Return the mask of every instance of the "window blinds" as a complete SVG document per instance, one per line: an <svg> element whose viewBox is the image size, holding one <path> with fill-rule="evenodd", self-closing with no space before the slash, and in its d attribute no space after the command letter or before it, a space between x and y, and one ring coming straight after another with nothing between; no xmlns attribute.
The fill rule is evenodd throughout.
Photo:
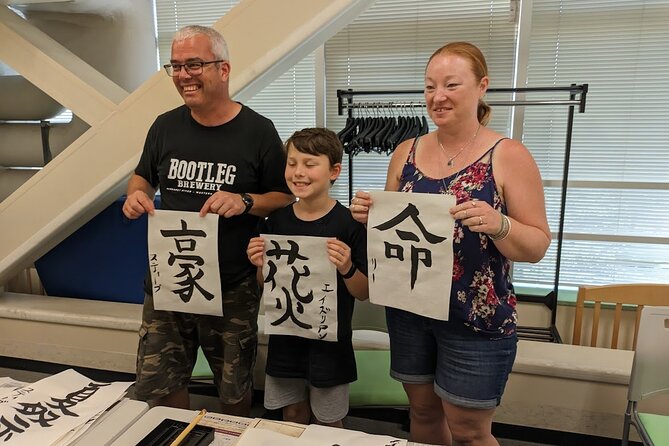
<svg viewBox="0 0 669 446"><path fill-rule="evenodd" d="M586 112L575 117L565 221L565 235L561 263L561 284L566 286L628 282L669 282L669 146L669 2L636 0L534 0L527 81L528 86L568 85L574 83L589 83ZM529 107L525 110L524 142L531 150L540 167L543 179L550 185L546 188L549 222L553 231L557 230L559 211L559 184L550 181L561 179L566 123L564 108ZM540 283L553 274L556 253L553 245L546 260L537 265L517 264L514 269L515 282Z"/></svg>

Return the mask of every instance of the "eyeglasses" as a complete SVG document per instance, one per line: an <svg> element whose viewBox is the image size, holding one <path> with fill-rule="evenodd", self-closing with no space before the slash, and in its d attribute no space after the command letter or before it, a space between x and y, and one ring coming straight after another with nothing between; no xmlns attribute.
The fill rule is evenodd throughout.
<svg viewBox="0 0 669 446"><path fill-rule="evenodd" d="M183 67L189 75L194 76L202 74L204 66L209 64L222 62L226 61L222 59L222 60L204 61L196 61L188 62L184 64L167 64L163 65L164 68L169 76L175 77L178 76Z"/></svg>

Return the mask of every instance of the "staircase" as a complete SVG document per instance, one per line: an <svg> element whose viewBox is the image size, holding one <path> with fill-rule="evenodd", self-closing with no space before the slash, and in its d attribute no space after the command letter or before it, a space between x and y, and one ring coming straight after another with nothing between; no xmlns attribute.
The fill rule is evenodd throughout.
<svg viewBox="0 0 669 446"><path fill-rule="evenodd" d="M90 124L109 114L112 102L119 102L156 72L152 1L148 0L137 1L130 10L125 2L115 2L113 6L99 11L92 7L97 2L85 1L71 1L65 2L20 0L22 6L9 8L0 5L0 27L5 36L0 39L0 155L0 203L4 207L12 194L35 176L39 176L47 164L61 153L90 128ZM5 285L8 290L30 291L31 281L22 273ZM80 97L90 88L99 89L102 94L95 92L88 101ZM92 41L104 46L115 42L115 51L101 51ZM132 43L122 38L126 34L134 35L141 43ZM58 117L68 107L78 112ZM133 70L119 69L128 65L132 66ZM24 266L29 266L35 258L31 258ZM74 75L85 79L83 83Z"/></svg>
<svg viewBox="0 0 669 446"><path fill-rule="evenodd" d="M2 201L47 164L52 158L60 153L89 127L75 116L68 122L54 120L66 109L20 75L1 75L0 80L0 90L3 94L3 99L0 103L0 201Z"/></svg>

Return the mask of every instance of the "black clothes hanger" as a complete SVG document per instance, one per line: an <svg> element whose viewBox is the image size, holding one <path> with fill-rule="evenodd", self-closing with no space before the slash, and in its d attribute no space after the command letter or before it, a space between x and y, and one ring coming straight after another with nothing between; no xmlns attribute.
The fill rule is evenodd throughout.
<svg viewBox="0 0 669 446"><path fill-rule="evenodd" d="M393 105L372 103L359 106L361 113L358 117L348 116L343 129L338 132L338 136L344 147L345 152L351 156L354 156L361 152L369 153L371 152L391 154L400 143L406 140L420 136L429 132L429 125L424 111L417 113L414 103ZM398 108L402 109L398 116L388 116L394 114L393 111Z"/></svg>

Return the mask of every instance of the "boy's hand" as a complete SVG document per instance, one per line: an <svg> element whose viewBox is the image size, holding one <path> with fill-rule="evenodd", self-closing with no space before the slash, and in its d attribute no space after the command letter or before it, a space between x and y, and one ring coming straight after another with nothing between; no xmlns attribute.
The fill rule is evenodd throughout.
<svg viewBox="0 0 669 446"><path fill-rule="evenodd" d="M354 198L351 201L349 208L350 211L354 220L366 225L368 220L369 209L372 205L371 197L369 193L364 191L357 191Z"/></svg>
<svg viewBox="0 0 669 446"><path fill-rule="evenodd" d="M259 267L263 266L264 240L262 237L254 237L250 239L248 247L246 252L249 260L254 266Z"/></svg>
<svg viewBox="0 0 669 446"><path fill-rule="evenodd" d="M343 242L333 238L327 240L327 247L329 259L337 268L338 272L343 275L349 271L352 265L351 254L351 248Z"/></svg>

